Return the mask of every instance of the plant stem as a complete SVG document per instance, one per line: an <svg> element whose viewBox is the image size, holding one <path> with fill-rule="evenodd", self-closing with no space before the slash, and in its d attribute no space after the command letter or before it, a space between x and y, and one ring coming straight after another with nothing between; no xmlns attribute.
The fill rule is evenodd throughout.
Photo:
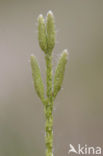
<svg viewBox="0 0 103 156"><path fill-rule="evenodd" d="M52 100L52 56L48 54L47 53L45 57L46 63L46 77L47 91L47 98L50 100Z"/></svg>
<svg viewBox="0 0 103 156"><path fill-rule="evenodd" d="M43 15L39 15L38 20L38 36L39 44L45 55L46 67L46 86L47 84L46 93L46 97L45 99L45 94L44 85L42 79L40 70L38 62L35 56L31 56L31 61L32 75L34 83L35 91L36 89L37 94L41 100L44 106L45 118L46 123L45 124L45 138L46 152L46 156L53 156L53 104L56 97L61 88L64 76L65 66L67 62L67 59L68 53L66 49L62 52L62 55L61 55L57 65L54 77L54 81L52 82L53 75L52 74L52 52L55 45L55 24L54 17L52 11L50 11L47 13L46 20L44 19Z"/></svg>
<svg viewBox="0 0 103 156"><path fill-rule="evenodd" d="M53 156L53 104L52 89L52 56L48 55L45 56L46 64L46 75L47 91L47 102L45 106L45 115L46 121L45 130L46 134L45 138L46 150L46 156Z"/></svg>

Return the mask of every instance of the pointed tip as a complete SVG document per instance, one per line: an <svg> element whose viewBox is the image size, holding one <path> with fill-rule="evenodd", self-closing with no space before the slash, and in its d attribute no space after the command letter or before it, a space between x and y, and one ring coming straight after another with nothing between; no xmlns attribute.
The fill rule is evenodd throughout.
<svg viewBox="0 0 103 156"><path fill-rule="evenodd" d="M30 57L33 58L34 56L32 53Z"/></svg>
<svg viewBox="0 0 103 156"><path fill-rule="evenodd" d="M53 13L50 9L47 14L47 16L53 16Z"/></svg>
<svg viewBox="0 0 103 156"><path fill-rule="evenodd" d="M43 15L41 14L37 17L39 18L43 18Z"/></svg>
<svg viewBox="0 0 103 156"><path fill-rule="evenodd" d="M64 49L61 55L61 56L65 55L63 56L68 56L69 54L67 49Z"/></svg>
<svg viewBox="0 0 103 156"><path fill-rule="evenodd" d="M64 54L69 55L68 51L69 50L65 49L63 51Z"/></svg>
<svg viewBox="0 0 103 156"><path fill-rule="evenodd" d="M44 22L44 18L42 14L40 14L37 19L39 22L39 20L43 20Z"/></svg>
<svg viewBox="0 0 103 156"><path fill-rule="evenodd" d="M47 14L53 14L53 13L50 9Z"/></svg>
<svg viewBox="0 0 103 156"><path fill-rule="evenodd" d="M68 56L69 54L67 49L64 49L62 53L61 54L61 58L64 57L65 57L66 60L68 60Z"/></svg>
<svg viewBox="0 0 103 156"><path fill-rule="evenodd" d="M35 59L35 56L32 54L30 57L31 60Z"/></svg>

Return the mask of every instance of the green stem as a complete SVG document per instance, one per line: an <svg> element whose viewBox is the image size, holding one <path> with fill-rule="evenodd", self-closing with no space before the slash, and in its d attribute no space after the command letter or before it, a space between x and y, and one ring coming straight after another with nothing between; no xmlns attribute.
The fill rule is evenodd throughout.
<svg viewBox="0 0 103 156"><path fill-rule="evenodd" d="M46 76L47 90L47 97L48 99L52 99L52 56L48 54L45 56L46 64Z"/></svg>
<svg viewBox="0 0 103 156"><path fill-rule="evenodd" d="M43 15L39 15L38 20L38 38L41 49L43 50L45 54L46 68L46 82L47 88L46 92L47 98L45 98L45 96L44 83L43 85L40 69L38 63L35 57L33 56L31 56L31 60L32 74L34 82L34 86L37 93L39 97L44 105L45 119L46 120L45 127L45 138L46 152L46 156L53 156L53 106L54 100L58 93L61 88L62 82L63 82L65 67L67 60L67 54L68 56L67 50L64 50L57 65L54 77L54 81L52 83L52 77L53 79L52 72L52 52L55 45L55 24L54 17L52 11L49 11L47 15L46 20L44 19Z"/></svg>
<svg viewBox="0 0 103 156"><path fill-rule="evenodd" d="M45 130L46 134L45 138L46 150L46 156L53 156L53 104L52 89L52 56L48 55L47 54L45 58L46 62L46 75L47 91L47 102L45 106L45 115L46 121Z"/></svg>

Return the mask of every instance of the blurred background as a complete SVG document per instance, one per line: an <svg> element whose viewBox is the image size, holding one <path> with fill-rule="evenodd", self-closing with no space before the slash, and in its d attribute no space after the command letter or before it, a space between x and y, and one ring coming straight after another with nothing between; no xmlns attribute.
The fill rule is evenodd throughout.
<svg viewBox="0 0 103 156"><path fill-rule="evenodd" d="M40 66L44 83L45 83L45 69L44 54L39 47L37 37L37 17L41 12L45 17L48 10L52 10L55 16L56 24L56 45L53 54L53 72L55 69L59 56L64 48L67 48L69 52L69 59L66 70L62 89L55 100L54 109L54 156L67 156L68 154L69 144L73 144L75 148L78 144L92 146L99 146L103 147L103 0L29 0L0 0L0 74L0 147L0 156L45 156L44 133L44 117L43 106L40 100L37 96L33 86L30 64L30 55L35 54L40 64Z"/></svg>

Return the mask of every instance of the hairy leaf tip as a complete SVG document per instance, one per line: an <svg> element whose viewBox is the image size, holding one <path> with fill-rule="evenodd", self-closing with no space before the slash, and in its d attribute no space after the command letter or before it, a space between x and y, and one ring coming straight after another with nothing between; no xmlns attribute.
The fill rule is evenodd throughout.
<svg viewBox="0 0 103 156"><path fill-rule="evenodd" d="M47 14L48 17L48 15L53 16L53 13L50 9Z"/></svg>
<svg viewBox="0 0 103 156"><path fill-rule="evenodd" d="M64 49L63 53L68 56L69 54L67 49Z"/></svg>

